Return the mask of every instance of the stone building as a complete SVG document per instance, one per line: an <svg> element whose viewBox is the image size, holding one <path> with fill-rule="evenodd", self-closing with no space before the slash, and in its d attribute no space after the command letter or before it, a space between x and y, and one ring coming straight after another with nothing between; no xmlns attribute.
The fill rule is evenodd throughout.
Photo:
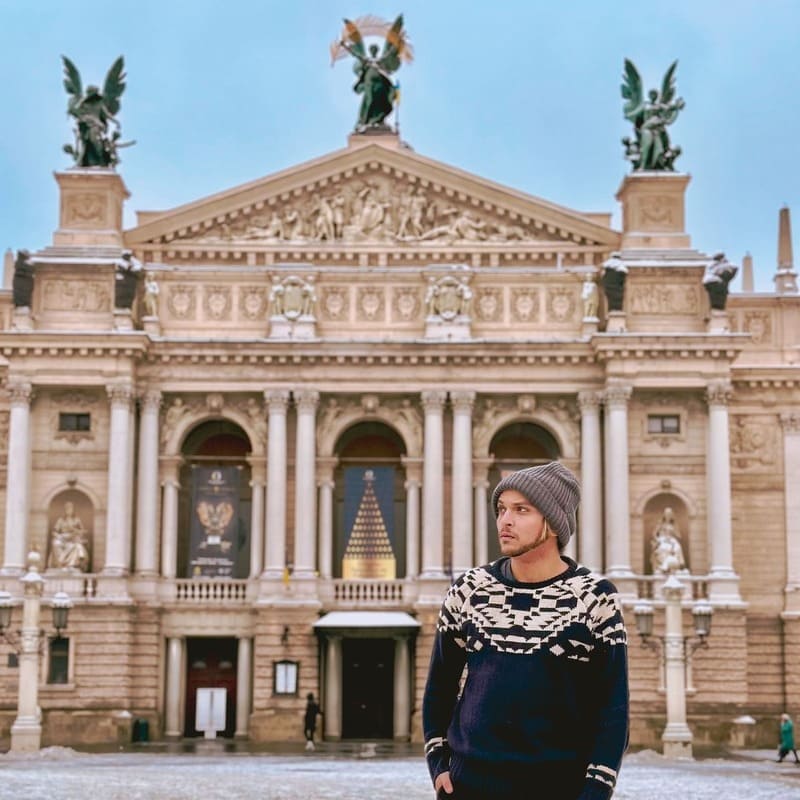
<svg viewBox="0 0 800 800"><path fill-rule="evenodd" d="M652 551L654 530L668 508L685 560L685 630L690 636L693 599L707 598L715 609L709 647L695 650L689 666L688 719L698 741L729 741L739 734L733 720L747 713L758 721L749 735L772 746L775 718L786 708L800 710L800 403L800 306L790 253L782 258L774 293L739 292L714 303L705 283L711 257L693 249L683 214L688 175L645 172L626 175L618 191L623 230L611 228L611 214L572 210L424 157L390 133L352 136L342 150L175 209L139 212L137 226L123 231L124 178L110 168L59 171L60 213L52 244L16 262L6 258L6 288L0 292L0 445L5 451L0 479L0 587L15 597L14 626L19 624L20 581L31 547L43 554L46 607L57 590L74 601L65 637L45 636L39 697L45 745L114 741L134 719L148 720L151 738L193 736L198 688L226 688L225 736L301 741L305 693L321 696L325 738L420 740L420 706L437 608L453 575L498 555L487 498L504 470L558 458L580 475L584 491L578 530L569 554L613 579L623 594L630 630L633 744L656 746L664 726L665 702L658 654L640 647L631 612L640 597L654 600L656 630L663 626L662 578ZM0 737L7 739L16 708L17 670L5 651L0 662Z"/></svg>

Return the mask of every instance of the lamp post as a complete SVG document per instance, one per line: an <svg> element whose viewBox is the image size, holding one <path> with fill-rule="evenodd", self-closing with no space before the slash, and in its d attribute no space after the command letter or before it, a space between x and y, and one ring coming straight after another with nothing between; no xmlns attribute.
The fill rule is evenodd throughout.
<svg viewBox="0 0 800 800"><path fill-rule="evenodd" d="M664 670L667 723L662 735L663 753L666 757L691 758L693 736L686 719L686 686L687 665L692 653L699 647L707 647L707 638L710 632L713 609L708 601L702 600L696 602L692 610L696 637L684 637L682 619L682 600L685 588L676 575L670 574L662 587L665 600L665 628L663 637L653 638L653 607L650 601L641 601L633 608L637 627L643 646L659 652Z"/></svg>
<svg viewBox="0 0 800 800"><path fill-rule="evenodd" d="M27 573L20 579L23 586L23 615L22 626L17 637L8 632L13 604L10 593L0 591L0 632L19 655L19 671L17 717L11 727L11 752L28 752L38 750L41 745L41 714L38 704L38 691L41 654L45 640L45 632L40 629L41 600L45 582L39 571L41 556L35 549L28 554ZM53 623L58 637L66 626L71 600L65 593L59 592L52 599Z"/></svg>

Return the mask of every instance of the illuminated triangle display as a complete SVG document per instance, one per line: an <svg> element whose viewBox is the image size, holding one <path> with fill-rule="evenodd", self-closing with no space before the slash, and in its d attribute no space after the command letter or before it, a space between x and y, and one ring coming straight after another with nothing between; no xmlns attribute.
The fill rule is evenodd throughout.
<svg viewBox="0 0 800 800"><path fill-rule="evenodd" d="M374 489L375 476L372 470L366 470L363 477L365 485L343 558L342 573L344 579L363 579L368 578L390 580L396 579L396 562L389 536Z"/></svg>

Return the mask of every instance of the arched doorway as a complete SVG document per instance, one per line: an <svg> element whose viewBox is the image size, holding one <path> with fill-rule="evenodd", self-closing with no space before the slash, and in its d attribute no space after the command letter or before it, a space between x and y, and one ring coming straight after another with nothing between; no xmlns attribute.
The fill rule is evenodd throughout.
<svg viewBox="0 0 800 800"><path fill-rule="evenodd" d="M405 453L405 443L396 431L381 422L362 422L351 427L340 436L335 449L337 460L334 495L333 576L339 578L375 578L392 579L404 576L406 569L405 517L406 506L402 457Z"/></svg>
<svg viewBox="0 0 800 800"><path fill-rule="evenodd" d="M246 434L239 426L226 420L213 420L198 425L187 435L182 448L184 461L180 474L177 569L178 577L247 578L250 566L251 504L250 467L246 459L252 448Z"/></svg>
<svg viewBox="0 0 800 800"><path fill-rule="evenodd" d="M544 428L532 422L519 421L507 425L495 434L490 443L489 451L493 458L493 463L489 473L489 479L491 492L505 475L516 470L560 458L560 449L554 436ZM488 553L490 561L497 559L500 555L493 510L490 503L487 509L488 519Z"/></svg>

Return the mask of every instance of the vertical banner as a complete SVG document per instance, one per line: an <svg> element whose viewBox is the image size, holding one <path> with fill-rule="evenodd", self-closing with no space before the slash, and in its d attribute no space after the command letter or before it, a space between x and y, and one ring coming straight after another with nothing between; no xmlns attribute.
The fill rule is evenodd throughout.
<svg viewBox="0 0 800 800"><path fill-rule="evenodd" d="M193 577L205 576L212 577L235 577L239 544L239 513L240 469L236 467L195 467L192 472L192 492L189 564L188 574Z"/></svg>
<svg viewBox="0 0 800 800"><path fill-rule="evenodd" d="M396 578L396 562L394 550L394 467L347 467L344 472L345 493L344 518L346 545L342 565L342 575L344 579L361 579L370 578L392 580Z"/></svg>

